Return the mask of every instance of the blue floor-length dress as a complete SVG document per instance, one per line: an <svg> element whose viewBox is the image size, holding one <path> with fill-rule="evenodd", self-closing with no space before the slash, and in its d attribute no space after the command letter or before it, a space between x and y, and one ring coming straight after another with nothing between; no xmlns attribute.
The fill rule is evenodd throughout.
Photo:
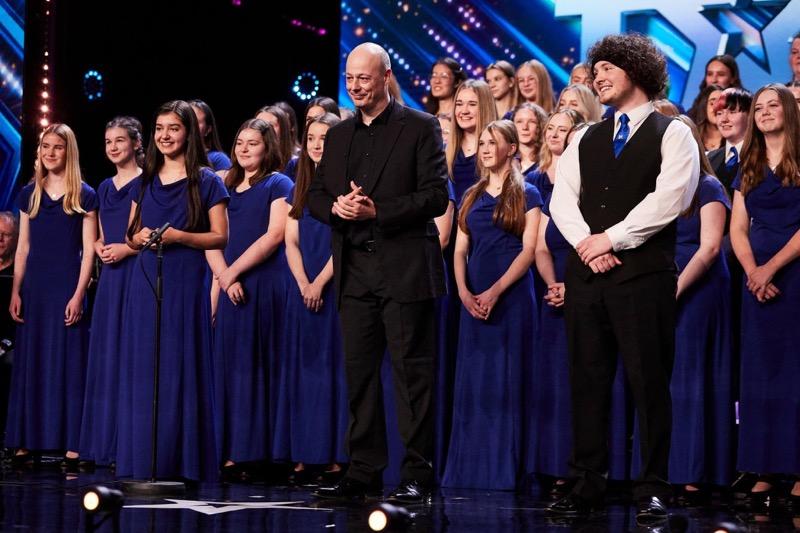
<svg viewBox="0 0 800 533"><path fill-rule="evenodd" d="M81 428L80 448L81 458L105 465L113 463L116 455L119 383L119 354L127 327L123 317L124 305L135 256L129 256L119 262L103 264L95 296L91 326L84 407ZM98 186L99 211L98 216L105 244L124 243L129 219L131 204L130 192L140 180L137 176L118 190L111 177L105 180Z"/></svg>
<svg viewBox="0 0 800 533"><path fill-rule="evenodd" d="M282 334L285 344L279 389L275 434L275 458L313 464L346 463L345 441L348 419L348 410L342 340L335 291L330 281L322 292L323 305L315 313L306 307L295 279L287 268L288 293L286 307L286 327ZM302 216L298 221L299 244L304 270L310 283L314 281L331 257L331 234L330 227L316 220L305 206ZM287 201L293 201L293 194L289 194Z"/></svg>
<svg viewBox="0 0 800 533"><path fill-rule="evenodd" d="M156 475L161 478L212 479L218 475L218 465L214 429L210 296L203 288L206 264L204 251L179 244L171 244L164 247L163 272L163 297L160 352L160 368ZM156 282L156 253L150 249L138 253L131 277L125 313L125 338L120 355L120 400L117 457L117 476L145 478L151 475L152 402L153 396L155 324L155 297L150 285ZM130 197L141 204L141 227L158 228L168 221L177 229L185 228L188 222L188 178L165 185L156 175L149 184L141 183L132 188ZM209 169L202 169L198 185L202 209L205 214L215 205L228 201L229 196L221 180Z"/></svg>
<svg viewBox="0 0 800 533"><path fill-rule="evenodd" d="M709 483L717 485L727 485L732 481L735 448L734 429L735 412L732 367L730 316L730 276L723 251L700 278L682 294L677 303L675 350L675 358L670 387L673 413L669 463L669 482L676 484ZM711 202L718 202L730 210L730 202L721 183L713 176L702 176L698 185L696 209L688 216L680 216L677 220L676 254L675 260L680 273L699 249L701 228L700 209ZM633 447L632 476L639 475L639 442L637 429Z"/></svg>
<svg viewBox="0 0 800 533"><path fill-rule="evenodd" d="M741 363L740 382L738 470L765 474L772 473L800 474L800 329L797 325L797 315L800 308L800 260L795 259L778 271L772 282L780 292L778 296L762 304L743 285L741 325ZM763 265L782 248L800 229L800 186L782 186L781 179L766 168L763 181L745 195L744 200L751 223L749 238L757 265ZM734 189L741 190L741 178L737 177L732 185Z"/></svg>
<svg viewBox="0 0 800 533"><path fill-rule="evenodd" d="M284 245L283 241L268 258L238 277L244 288L245 300L243 304L234 305L225 293L220 293L214 331L214 363L217 387L217 436L221 446L222 461L242 462L271 459L276 391L278 365L283 355L281 350L286 299L286 262ZM276 208L287 209L283 201L291 189L292 183L285 175L275 172L241 193L231 188L228 212L230 237L224 252L226 263L230 265L267 231L274 200L282 200Z"/></svg>
<svg viewBox="0 0 800 533"><path fill-rule="evenodd" d="M476 320L462 307L458 343L451 438L442 486L448 487L514 490L526 472L530 411L527 390L535 348L537 305L534 295L532 275L528 269L523 276L504 292L498 300L488 320ZM522 239L494 224L492 218L498 199L483 191L476 200L466 218L470 234L470 243L467 265L467 281L470 291L477 295L486 290L504 274L522 249ZM542 206L540 195L532 185L525 184L526 211Z"/></svg>
<svg viewBox="0 0 800 533"><path fill-rule="evenodd" d="M529 454L529 471L565 479L569 474L569 462L573 444L572 429L571 387L569 377L569 359L567 335L563 309L550 306L541 299L539 332L534 360L533 412L531 450ZM628 452L630 428L630 399L626 388L624 372L620 358L612 387L608 442L608 455L609 480L628 480L630 457ZM556 280L565 280L567 257L573 249L550 218L545 231L546 243L552 257ZM549 204L543 208L543 213L549 217Z"/></svg>
<svg viewBox="0 0 800 533"><path fill-rule="evenodd" d="M84 316L75 324L67 327L64 322L65 308L75 292L79 279L83 246L83 214L65 214L63 207L63 197L53 201L43 190L38 214L29 220L29 249L24 277L20 291L24 323L18 324L9 399L5 446L38 450L67 450L78 451L84 395L85 371L87 358L89 317ZM97 195L90 186L81 184L80 207L88 213L97 209ZM20 192L17 202L19 209L27 214L34 185L29 183Z"/></svg>

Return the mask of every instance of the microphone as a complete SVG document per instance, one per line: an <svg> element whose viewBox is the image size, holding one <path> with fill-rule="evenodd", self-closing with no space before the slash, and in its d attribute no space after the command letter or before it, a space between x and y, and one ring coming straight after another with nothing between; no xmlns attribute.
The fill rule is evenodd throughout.
<svg viewBox="0 0 800 533"><path fill-rule="evenodd" d="M151 233L150 238L147 243L143 245L142 249L146 249L155 243L161 240L162 235L167 229L171 227L171 222L165 222L161 227Z"/></svg>

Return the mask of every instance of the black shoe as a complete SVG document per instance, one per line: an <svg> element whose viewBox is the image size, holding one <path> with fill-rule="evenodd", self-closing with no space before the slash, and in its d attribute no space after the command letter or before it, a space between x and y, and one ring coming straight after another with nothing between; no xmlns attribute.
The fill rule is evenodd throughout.
<svg viewBox="0 0 800 533"><path fill-rule="evenodd" d="M383 495L382 485L375 483L367 484L350 477L345 476L340 482L332 486L326 487L320 487L311 493L313 496L319 499L343 501L362 501L370 499L380 499Z"/></svg>
<svg viewBox="0 0 800 533"><path fill-rule="evenodd" d="M431 501L431 492L429 488L414 480L406 480L401 482L399 486L386 497L386 502L408 504L429 504Z"/></svg>
<svg viewBox="0 0 800 533"><path fill-rule="evenodd" d="M295 487L302 486L315 486L318 484L314 483L314 478L309 472L308 468L305 468L301 470L292 470L288 477L288 484Z"/></svg>
<svg viewBox="0 0 800 533"><path fill-rule="evenodd" d="M652 496L639 499L637 503L637 508L636 519L638 524L643 525L653 524L668 520L668 514L666 504L658 497Z"/></svg>
<svg viewBox="0 0 800 533"><path fill-rule="evenodd" d="M318 485L323 485L328 486L333 485L337 483L342 480L345 475L345 469L344 468L334 471L330 471L328 470L324 471L317 476L316 481Z"/></svg>
<svg viewBox="0 0 800 533"><path fill-rule="evenodd" d="M60 463L60 467L66 472L71 473L78 473L80 469L80 458L78 457L71 458L64 456Z"/></svg>
<svg viewBox="0 0 800 533"><path fill-rule="evenodd" d="M551 516L570 517L583 517L588 516L600 510L601 508L577 494L570 493L557 501L546 508L546 513Z"/></svg>
<svg viewBox="0 0 800 533"><path fill-rule="evenodd" d="M223 466L221 470L221 477L223 482L232 483L249 483L251 480L251 475L246 465L241 463L234 463L234 464Z"/></svg>
<svg viewBox="0 0 800 533"><path fill-rule="evenodd" d="M549 491L549 496L553 499L560 499L570 493L574 483L570 481L561 479L556 479L552 484Z"/></svg>

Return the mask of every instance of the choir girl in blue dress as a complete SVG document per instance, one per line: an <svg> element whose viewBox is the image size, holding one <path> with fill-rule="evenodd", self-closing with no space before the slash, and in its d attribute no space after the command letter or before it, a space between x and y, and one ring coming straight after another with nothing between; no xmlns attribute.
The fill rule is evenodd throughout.
<svg viewBox="0 0 800 533"><path fill-rule="evenodd" d="M273 105L263 107L256 113L256 117L266 122L273 128L278 144L278 151L281 163L280 169L283 174L294 180L297 162L297 157L295 154L295 142L291 130L291 125L288 114L280 107Z"/></svg>
<svg viewBox="0 0 800 533"><path fill-rule="evenodd" d="M506 119L511 119L512 110L518 105L519 94L516 85L515 67L507 61L503 60L499 60L488 65L485 70L485 80L489 86L495 101L496 112L498 117Z"/></svg>
<svg viewBox="0 0 800 533"><path fill-rule="evenodd" d="M456 90L467 78L467 74L458 61L450 57L438 58L431 68L430 81L430 89L425 102L426 111L437 117L444 117L452 119L454 104L454 95Z"/></svg>
<svg viewBox="0 0 800 533"><path fill-rule="evenodd" d="M750 491L754 504L763 501L777 489L770 474L794 476L790 499L800 505L800 423L800 358L798 354L800 331L795 321L800 305L800 155L800 112L791 92L781 84L770 84L760 89L754 96L743 147L740 171L732 186L735 190L730 231L733 248L745 274L742 300L738 470L764 475Z"/></svg>
<svg viewBox="0 0 800 533"><path fill-rule="evenodd" d="M116 174L102 182L97 189L99 204L99 237L94 246L95 252L103 264L94 300L86 380L86 389L81 429L80 446L82 459L109 466L116 459L118 394L120 365L118 359L125 327L123 313L135 252L125 241L131 203L130 194L132 188L138 181L144 162L141 124L137 119L130 117L116 117L105 126L105 149L107 158L115 165Z"/></svg>
<svg viewBox="0 0 800 533"><path fill-rule="evenodd" d="M456 90L454 97L454 121L450 129L450 137L447 143L446 158L449 174L454 185L457 207L460 203L463 195L466 190L478 181L476 162L476 153L478 145L478 137L485 127L497 118L494 100L488 85L482 80L469 79L463 82Z"/></svg>
<svg viewBox="0 0 800 533"><path fill-rule="evenodd" d="M518 152L518 158L520 165L521 173L526 176L537 168L543 141L543 134L548 115L541 107L536 104L525 102L514 108L511 119L516 128L520 144Z"/></svg>
<svg viewBox="0 0 800 533"><path fill-rule="evenodd" d="M21 213L11 298L9 310L13 319L18 322L8 410L5 445L16 450L13 463L22 466L31 459L31 450L55 450L66 451L63 465L71 470L77 468L88 339L88 319L83 318L86 291L91 276L96 236L97 197L95 191L82 182L77 142L73 131L65 124L53 124L44 129L39 141L34 177L20 192L17 201Z"/></svg>
<svg viewBox="0 0 800 533"><path fill-rule="evenodd" d="M156 304L153 286L156 282L156 251L151 249L142 250L154 230L169 222L173 225L163 233L163 298L160 347L158 423L156 476L197 480L216 478L218 471L217 447L215 442L209 293L202 289L206 271L205 250L224 248L228 238L227 205L229 196L220 178L205 166L205 154L196 118L191 106L186 101L171 101L159 107L155 115L141 179L131 190L131 217L126 236L129 245L139 250L131 275L125 311L126 330L120 356L120 400L116 471L119 476L150 477L155 328L154 317Z"/></svg>
<svg viewBox="0 0 800 533"><path fill-rule="evenodd" d="M210 167L215 171L225 171L231 168L231 162L227 155L223 151L219 137L215 117L209 105L205 102L201 100L193 100L189 102L196 116L205 151Z"/></svg>
<svg viewBox="0 0 800 533"><path fill-rule="evenodd" d="M543 134L543 141L537 168L525 176L526 181L535 186L542 196L543 202L546 206L553 191L556 166L566 147L567 136L574 127L584 121L580 114L571 109L564 109L551 114L545 124Z"/></svg>
<svg viewBox="0 0 800 533"><path fill-rule="evenodd" d="M717 179L701 145L702 141L698 130L688 117L680 115L679 119L691 128L698 143L701 166L701 175L694 200L688 212L678 218L675 260L678 268L675 355L671 386L673 421L669 463L669 482L684 485L685 495L690 502L706 495L704 484L729 485L734 469L734 396L731 342L730 276L725 255L721 250L723 235L730 208L730 200L721 182Z"/></svg>
<svg viewBox="0 0 800 533"><path fill-rule="evenodd" d="M306 141L300 153L295 185L288 199L292 205L286 225L286 254L290 271L283 356L276 435L282 437L276 444L279 459L289 459L295 463L290 481L296 485L311 481L306 464L325 465L329 480L342 470L338 463L346 462L344 439L348 417L340 327L335 296L330 283L333 273L330 240L330 228L313 218L305 205L308 191L316 166L322 158L327 130L341 121L336 115L326 113L309 121L305 133Z"/></svg>
<svg viewBox="0 0 800 533"><path fill-rule="evenodd" d="M224 181L231 198L228 209L230 236L225 250L210 250L206 255L214 277L211 290L219 293L215 315L214 355L217 419L217 435L221 448L224 477L233 480L245 478L249 475L247 464L272 458L272 446L278 365L282 357L282 344L287 287L285 269L284 235L288 209L285 199L291 188L291 180L279 173L280 161L276 139L271 127L261 119L249 119L238 130L234 146L232 166Z"/></svg>
<svg viewBox="0 0 800 533"><path fill-rule="evenodd" d="M452 432L442 486L450 487L514 490L526 472L530 410L527 391L536 335L536 305L530 268L533 262L540 215L541 197L534 187L525 183L514 161L518 140L512 121L503 120L490 123L479 136L480 181L467 191L460 209L454 262L458 292L462 302L456 369Z"/></svg>
<svg viewBox="0 0 800 533"><path fill-rule="evenodd" d="M535 103L543 108L547 113L551 113L554 109L555 104L553 87L551 78L547 69L539 60L531 59L519 65L516 72L517 81L517 85L519 89L521 102L530 102Z"/></svg>

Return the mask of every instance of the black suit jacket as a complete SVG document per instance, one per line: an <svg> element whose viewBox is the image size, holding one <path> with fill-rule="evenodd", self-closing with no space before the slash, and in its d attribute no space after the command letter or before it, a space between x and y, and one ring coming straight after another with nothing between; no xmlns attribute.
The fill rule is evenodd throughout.
<svg viewBox="0 0 800 533"><path fill-rule="evenodd" d="M445 293L443 265L437 230L433 219L446 211L448 200L446 166L438 121L431 115L413 110L395 102L387 123L383 143L378 146L369 171L369 183L358 183L375 203L377 216L374 233L378 258L390 297L400 302L411 302L432 298ZM331 209L336 197L350 192L350 179L347 175L347 160L357 118L353 117L334 126L327 132L324 153L309 190L307 204L312 215L332 227L332 248L335 286L340 299L345 258L344 232L348 222L332 214Z"/></svg>
<svg viewBox="0 0 800 533"><path fill-rule="evenodd" d="M726 167L725 160L726 155L725 150L725 143L722 147L708 152L707 156L716 176L725 187L731 196L734 194L731 185L738 172L739 166L738 164L729 169Z"/></svg>

